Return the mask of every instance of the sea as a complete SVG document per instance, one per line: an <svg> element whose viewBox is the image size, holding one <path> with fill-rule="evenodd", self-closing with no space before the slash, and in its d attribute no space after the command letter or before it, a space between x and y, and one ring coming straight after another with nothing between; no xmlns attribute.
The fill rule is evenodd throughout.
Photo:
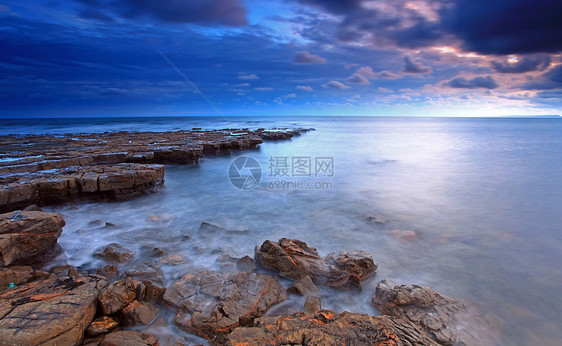
<svg viewBox="0 0 562 346"><path fill-rule="evenodd" d="M338 117L200 117L13 119L0 120L0 134L48 134L117 131L163 131L235 128L315 128L290 140L264 142L258 149L216 157L204 157L195 165L171 165L166 167L165 186L160 192L124 202L84 202L44 208L63 214L66 224L59 241L64 251L64 261L88 270L104 264L91 256L96 249L111 242L117 242L137 252L137 261L153 260L155 251L165 252L172 261L162 265L168 284L194 265L217 269L230 259L254 254L254 248L266 240L277 240L283 237L303 240L324 256L336 251L357 249L369 252L379 266L376 276L364 284L362 292L342 292L326 289L320 290L323 308L373 314L380 313L369 303L377 285L384 278L403 284L425 285L463 302L475 312L460 325L473 333L481 345L561 345L562 339L562 119L533 118ZM199 237L197 231L203 221L236 231L212 237ZM303 298L293 297L282 309L300 309ZM171 324L153 332L186 335Z"/></svg>

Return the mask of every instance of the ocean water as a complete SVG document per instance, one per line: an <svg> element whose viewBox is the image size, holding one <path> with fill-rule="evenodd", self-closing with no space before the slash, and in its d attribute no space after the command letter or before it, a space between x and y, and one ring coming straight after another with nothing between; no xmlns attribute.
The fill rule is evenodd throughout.
<svg viewBox="0 0 562 346"><path fill-rule="evenodd" d="M320 294L325 308L373 314L379 313L369 302L378 282L383 279L430 286L477 309L480 314L464 322L467 329L472 327L481 344L518 345L556 345L562 343L562 211L562 119L337 117L203 118L140 118L21 121L0 122L0 133L67 133L128 130L135 131L238 127L312 127L317 130L288 141L265 142L256 150L202 159L199 165L166 167L165 186L159 193L120 203L84 203L46 208L63 214L67 224L59 241L70 264L91 269L102 264L91 256L95 249L110 242L118 242L135 250L139 261L152 259L152 249L156 247L185 260L179 265L162 265L169 283L189 267L197 265L219 268L218 257L253 255L254 248L266 239L297 238L318 249L321 255L340 250L360 249L371 253L379 267L376 276L365 284L361 293L322 290ZM256 188L244 190L236 188L228 178L229 166L240 154L255 159L261 165L261 179ZM198 236L197 230L202 221L244 232L206 237ZM155 333L183 333L172 327ZM302 300L294 298L286 306L303 304ZM369 222L366 216L372 216L385 223Z"/></svg>

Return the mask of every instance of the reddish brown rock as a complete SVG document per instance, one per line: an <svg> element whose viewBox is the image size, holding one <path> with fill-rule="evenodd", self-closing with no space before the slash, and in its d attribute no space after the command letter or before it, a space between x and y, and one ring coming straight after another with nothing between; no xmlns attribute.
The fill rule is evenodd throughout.
<svg viewBox="0 0 562 346"><path fill-rule="evenodd" d="M134 254L132 250L128 249L117 243L112 243L98 249L94 252L94 256L102 258L108 262L117 263L125 263L130 261L134 258Z"/></svg>
<svg viewBox="0 0 562 346"><path fill-rule="evenodd" d="M136 331L117 331L109 334L105 336L99 345L102 346L159 346L159 342L154 335L148 333L144 333Z"/></svg>
<svg viewBox="0 0 562 346"><path fill-rule="evenodd" d="M90 324L86 330L87 334L93 337L107 333L118 328L119 324L113 317L103 316L96 319Z"/></svg>
<svg viewBox="0 0 562 346"><path fill-rule="evenodd" d="M261 246L255 248L255 258L257 263L265 269L277 272L283 277L298 279L304 276L309 276L315 284L344 289L361 287L361 282L374 274L377 267L370 255L362 251L342 252L328 256L326 260L322 259L316 249L309 246L303 241L282 238L277 242L266 240Z"/></svg>
<svg viewBox="0 0 562 346"><path fill-rule="evenodd" d="M116 266L109 264L97 269L96 274L99 275L106 277L109 280L116 278L119 274L119 273Z"/></svg>
<svg viewBox="0 0 562 346"><path fill-rule="evenodd" d="M33 211L16 211L9 213L0 215L0 266L6 266L14 264L28 264L37 262L40 259L45 259L56 250L57 240L60 236L65 223L61 215L53 213L49 213Z"/></svg>
<svg viewBox="0 0 562 346"><path fill-rule="evenodd" d="M273 317L263 317L255 320L253 327L241 327L234 330L228 337L227 344L239 346L278 345L438 345L430 339L410 321L398 319L386 316L368 316L370 315L344 312L340 314L326 310L322 310L314 314L297 313L289 316Z"/></svg>
<svg viewBox="0 0 562 346"><path fill-rule="evenodd" d="M128 326L145 325L149 324L159 315L160 309L150 302L135 300L121 310L121 317L123 324Z"/></svg>
<svg viewBox="0 0 562 346"><path fill-rule="evenodd" d="M252 258L248 256L245 256L237 260L236 265L237 269L241 271L250 272L255 272L257 269L255 262Z"/></svg>
<svg viewBox="0 0 562 346"><path fill-rule="evenodd" d="M99 302L104 315L112 315L131 303L137 296L137 287L138 283L129 278L127 279L116 281L100 292L99 297Z"/></svg>
<svg viewBox="0 0 562 346"><path fill-rule="evenodd" d="M306 296L313 292L317 291L318 289L309 276L303 276L295 281L289 288L288 291L290 293Z"/></svg>
<svg viewBox="0 0 562 346"><path fill-rule="evenodd" d="M126 276L134 280L142 282L145 287L145 294L142 300L157 302L161 299L165 292L166 288L163 273L158 263L154 261L141 263L126 271Z"/></svg>
<svg viewBox="0 0 562 346"><path fill-rule="evenodd" d="M309 314L313 314L321 310L322 308L321 300L319 297L315 296L308 296L305 302L304 307L304 312Z"/></svg>
<svg viewBox="0 0 562 346"><path fill-rule="evenodd" d="M2 344L17 345L37 345L41 344L60 345L76 345L81 341L85 330L90 324L96 312L97 298L99 292L107 283L96 278L87 277L78 279L68 278L56 278L34 281L0 293L0 332Z"/></svg>
<svg viewBox="0 0 562 346"><path fill-rule="evenodd" d="M455 315L465 309L463 304L453 299L439 293L428 287L415 285L399 285L389 280L383 280L377 287L376 291L372 299L372 303L383 313L408 320L422 327L427 334L434 340L443 345L454 345L457 337L457 330L455 324Z"/></svg>
<svg viewBox="0 0 562 346"><path fill-rule="evenodd" d="M169 306L178 307L173 321L183 330L217 342L223 340L224 336L238 326L247 325L254 319L262 315L271 307L287 298L287 293L272 277L260 274L234 271L225 273L209 271L199 267L199 269L186 275L180 280L169 287L164 296L164 300Z"/></svg>
<svg viewBox="0 0 562 346"><path fill-rule="evenodd" d="M36 270L29 266L9 266L11 267L0 268L0 291L8 288L10 284L20 285L41 278L45 278L49 274L41 270Z"/></svg>

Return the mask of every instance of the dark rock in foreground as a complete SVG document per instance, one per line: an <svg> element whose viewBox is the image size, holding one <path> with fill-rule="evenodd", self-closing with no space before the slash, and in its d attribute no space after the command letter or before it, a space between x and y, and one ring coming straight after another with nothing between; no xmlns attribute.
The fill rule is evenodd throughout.
<svg viewBox="0 0 562 346"><path fill-rule="evenodd" d="M151 334L134 331L117 331L108 334L105 336L99 345L102 346L159 346L159 343L155 336Z"/></svg>
<svg viewBox="0 0 562 346"><path fill-rule="evenodd" d="M326 310L322 310L314 314L297 313L290 316L258 318L254 322L254 326L235 329L228 337L228 344L252 346L265 345L438 345L430 339L411 322L386 316L372 316L361 314L344 312L339 314Z"/></svg>
<svg viewBox="0 0 562 346"><path fill-rule="evenodd" d="M389 280L383 280L377 287L376 291L372 299L372 303L382 312L388 315L402 318L410 321L420 326L430 336L440 344L445 345L454 345L457 338L457 330L455 326L455 315L464 309L464 305L453 299L439 293L428 287L415 285L399 285Z"/></svg>
<svg viewBox="0 0 562 346"><path fill-rule="evenodd" d="M3 186L0 190L0 211L7 211L23 208L31 204L44 205L58 204L83 199L104 199L121 201L133 198L146 193L154 191L163 184L164 176L164 167L160 165L152 165L121 163L122 164L91 166L85 167L77 166L17 174L0 174L0 182Z"/></svg>
<svg viewBox="0 0 562 346"><path fill-rule="evenodd" d="M280 276L296 279L306 276L310 277L315 284L347 289L361 287L361 282L375 274L377 267L370 255L362 251L342 252L331 254L325 260L321 258L316 249L308 246L305 242L283 238L276 242L268 240L255 249L255 258L257 263L265 269L278 272Z"/></svg>
<svg viewBox="0 0 562 346"><path fill-rule="evenodd" d="M218 342L223 341L225 336L238 326L250 324L253 319L261 316L272 306L287 299L287 292L271 277L266 275L236 271L225 273L210 271L201 268L186 275L168 288L164 296L164 301L177 309L174 319L175 324L187 332Z"/></svg>
<svg viewBox="0 0 562 346"><path fill-rule="evenodd" d="M57 240L60 236L65 223L61 215L53 213L49 213L32 211L18 211L0 215L0 266L7 266L13 264L29 264L48 257L49 253L55 251L57 244Z"/></svg>
<svg viewBox="0 0 562 346"><path fill-rule="evenodd" d="M83 334L94 318L99 291L106 285L106 281L89 277L76 279L68 278L54 278L31 282L5 291L0 294L0 344L21 345L35 345L47 343L53 345L76 345L82 340Z"/></svg>

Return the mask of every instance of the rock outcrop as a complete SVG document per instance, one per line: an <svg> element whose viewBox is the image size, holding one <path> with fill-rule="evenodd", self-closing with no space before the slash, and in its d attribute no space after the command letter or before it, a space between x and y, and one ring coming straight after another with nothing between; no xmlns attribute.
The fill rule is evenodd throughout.
<svg viewBox="0 0 562 346"><path fill-rule="evenodd" d="M7 211L25 207L31 204L46 205L57 204L84 199L103 199L120 201L130 199L146 193L153 192L163 185L164 177L164 166L126 163L114 164L116 165L76 166L16 174L0 174L0 211Z"/></svg>
<svg viewBox="0 0 562 346"><path fill-rule="evenodd" d="M198 335L216 342L224 341L224 337L236 327L250 324L252 320L263 315L269 308L287 298L287 293L274 278L261 274L234 271L225 273L219 272L207 271L203 267L187 274L167 289L163 300L169 305L177 309L174 319L175 324L180 328L190 333Z"/></svg>
<svg viewBox="0 0 562 346"><path fill-rule="evenodd" d="M445 345L454 345L457 337L457 330L455 324L455 315L465 309L463 304L453 299L439 293L428 287L415 285L399 285L389 280L383 280L377 287L376 291L372 299L372 303L383 313L392 316L398 317L409 321L420 326L429 336L440 344Z"/></svg>
<svg viewBox="0 0 562 346"><path fill-rule="evenodd" d="M228 336L227 344L239 346L278 345L438 345L430 339L414 324L408 321L386 316L372 316L361 314L344 312L340 314L327 310L322 310L314 314L298 313L289 316L273 317L263 317L255 320L253 326L237 328Z"/></svg>
<svg viewBox="0 0 562 346"><path fill-rule="evenodd" d="M361 282L375 274L377 267L370 255L362 251L342 252L328 255L325 261L315 249L309 246L303 241L283 238L276 242L267 240L259 247L255 247L255 261L266 270L278 272L280 276L294 279L298 279L305 276L309 276L315 284L345 289L361 287Z"/></svg>
<svg viewBox="0 0 562 346"><path fill-rule="evenodd" d="M4 291L0 295L0 344L11 345L36 345L40 344L65 345L76 345L81 341L85 330L91 323L96 312L97 298L100 290L107 284L105 280L89 277L75 279L68 277L56 278L35 281Z"/></svg>
<svg viewBox="0 0 562 346"><path fill-rule="evenodd" d="M117 331L108 334L103 338L99 344L99 346L159 346L159 342L154 335L148 333L144 333L136 331Z"/></svg>
<svg viewBox="0 0 562 346"><path fill-rule="evenodd" d="M61 215L53 213L49 213L33 211L17 211L0 215L0 266L6 266L16 264L31 264L47 258L49 254L56 250L57 244L57 240L60 236L65 223Z"/></svg>
<svg viewBox="0 0 562 346"><path fill-rule="evenodd" d="M107 261L113 263L126 263L131 261L134 257L134 253L132 250L128 249L117 243L111 243L107 245L97 249L96 250L93 255L96 257L102 258Z"/></svg>

